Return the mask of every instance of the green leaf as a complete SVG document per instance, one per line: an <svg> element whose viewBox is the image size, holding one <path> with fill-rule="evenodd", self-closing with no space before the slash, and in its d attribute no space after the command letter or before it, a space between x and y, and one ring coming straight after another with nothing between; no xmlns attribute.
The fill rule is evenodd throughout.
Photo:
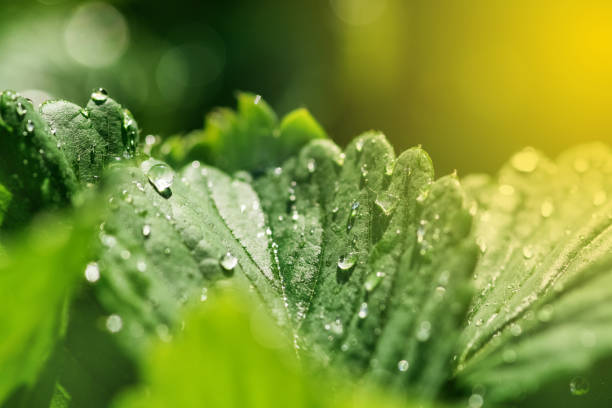
<svg viewBox="0 0 612 408"><path fill-rule="evenodd" d="M354 377L370 377L404 391L408 385L425 400L438 394L448 375L454 340L468 301L467 286L477 252L469 237L471 222L462 191L454 175L434 181L430 158L419 148L407 151L396 160L393 151L381 134L367 134L357 139L343 154L331 141L315 141L306 146L297 158L290 159L282 168L273 169L253 182L247 173L239 172L233 177L195 161L176 174L163 163L150 159L137 168L116 168L115 193L109 200L112 211L102 230L101 241L106 247L98 261L102 278L95 286L97 296L108 312L120 316L123 329L115 336L133 354L145 353L151 337L141 333L155 334L164 338L180 317L181 304L199 300L216 280L230 278L258 293L277 321L291 334L298 352L314 356L323 364L351 370ZM162 188L157 177L174 180L168 188Z"/></svg>
<svg viewBox="0 0 612 408"><path fill-rule="evenodd" d="M0 183L14 198L3 212L5 230L22 226L31 219L32 215L44 209L60 208L70 203L79 189L79 184L95 183L101 175L104 165L117 158L130 157L135 153L138 137L138 128L130 113L100 91L94 92L86 110L66 101L54 101L45 103L38 112L28 100L10 91L0 94L0 147L3 152L3 158L0 162ZM104 97L103 101L94 97L98 94Z"/></svg>
<svg viewBox="0 0 612 408"><path fill-rule="evenodd" d="M258 174L267 169L281 164L311 140L325 138L325 132L305 109L298 109L288 114L279 125L276 115L260 96L246 93L239 93L237 112L227 109L219 109L207 116L205 128L201 131L195 131L186 136L176 136L168 139L160 145L153 148L153 155L178 168L183 166L194 160L200 160L229 173L243 170Z"/></svg>
<svg viewBox="0 0 612 408"><path fill-rule="evenodd" d="M94 92L86 109L65 101L50 101L42 105L41 110L42 118L50 125L58 146L70 164L81 184L96 183L99 179L106 164L124 157L131 157L135 152L138 135L137 125L130 113L101 91Z"/></svg>
<svg viewBox="0 0 612 408"><path fill-rule="evenodd" d="M517 153L494 180L484 176L470 176L464 182L477 200L476 236L483 253L475 270L475 279L479 292L471 306L468 324L462 336L460 359L457 375L460 382L485 389L489 401L507 401L536 391L543 385L555 380L562 381L565 393L581 394L572 381L604 356L609 356L612 333L610 326L612 275L611 233L612 207L609 198L612 194L609 174L612 170L612 155L608 147L596 144L574 148L564 153L554 162L530 148ZM568 404L567 397L559 403Z"/></svg>
<svg viewBox="0 0 612 408"><path fill-rule="evenodd" d="M29 387L33 385L41 368L52 351L56 342L63 332L63 312L65 303L78 279L82 274L89 251L89 244L93 235L94 218L95 210L91 207L80 210L76 216L60 219L46 219L38 221L19 237L9 242L5 253L0 253L0 296L4 301L0 303L0 335L3 339L0 345L0 401L4 400L17 386Z"/></svg>
<svg viewBox="0 0 612 408"><path fill-rule="evenodd" d="M451 371L451 358L469 298L469 283L477 253L470 234L472 220L462 188L454 174L434 181L432 162L421 148L410 149L397 158L382 134L371 132L358 138L343 152L331 142L322 139L324 133L304 109L291 113L278 126L275 114L257 97L241 94L237 113L226 111L210 119L202 140L181 147L179 161L190 163L176 171L160 160L134 155L138 132L132 118L110 99L93 100L85 111L63 101L43 105L43 115L54 131L41 136L57 135L65 162L83 185L96 181L106 164L109 169L102 200L108 203L108 216L99 228L97 256L89 260L96 271L70 311L70 325L48 371L60 373L53 384L60 384L76 405L86 403L88 395L96 395L95 403L102 407L118 388L133 381L130 365L144 360L158 337L166 342L180 324L184 306L206 299L209 290L230 278L235 285L254 292L291 340L297 353L307 361L313 356L318 366L330 366L355 380L382 383L402 393L411 393L419 400L430 400L440 395ZM116 154L130 160L109 166ZM100 351L90 358L88 352L93 346ZM203 165L198 158L220 168Z"/></svg>
<svg viewBox="0 0 612 408"><path fill-rule="evenodd" d="M121 397L113 406L117 408L191 407L209 406L220 407L334 407L410 407L415 405L391 396L385 396L366 387L358 390L341 381L330 378L326 381L315 379L303 370L264 310L245 300L244 294L231 296L226 294L190 312L185 319L184 328L169 342L157 342L142 369L144 384Z"/></svg>
<svg viewBox="0 0 612 408"><path fill-rule="evenodd" d="M9 91L0 94L0 148L3 154L0 164L0 183L12 194L13 198L5 214L3 228L13 229L21 226L31 218L32 214L46 208L57 208L65 206L77 189L77 182L73 171L51 134L51 130L29 101Z"/></svg>

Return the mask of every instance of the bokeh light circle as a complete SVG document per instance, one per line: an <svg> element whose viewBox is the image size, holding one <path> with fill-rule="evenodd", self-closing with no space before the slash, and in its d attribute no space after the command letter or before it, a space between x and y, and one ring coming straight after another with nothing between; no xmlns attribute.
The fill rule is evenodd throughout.
<svg viewBox="0 0 612 408"><path fill-rule="evenodd" d="M376 21L384 12L387 6L387 0L330 0L331 6L335 13L341 20L350 25L359 26L370 24Z"/></svg>
<svg viewBox="0 0 612 408"><path fill-rule="evenodd" d="M65 47L69 55L77 62L87 67L98 68L109 66L118 60L125 52L129 43L129 30L124 16L115 8L109 4L98 2L93 2L82 5L75 10L66 27L64 34Z"/></svg>

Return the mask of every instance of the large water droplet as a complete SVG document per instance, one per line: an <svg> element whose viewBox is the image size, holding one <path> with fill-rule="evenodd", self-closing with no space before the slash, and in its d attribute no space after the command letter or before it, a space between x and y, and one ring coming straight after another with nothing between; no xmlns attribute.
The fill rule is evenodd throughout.
<svg viewBox="0 0 612 408"><path fill-rule="evenodd" d="M524 248L523 246L522 252L525 259L529 259L533 257L534 254L533 249L531 246L525 246Z"/></svg>
<svg viewBox="0 0 612 408"><path fill-rule="evenodd" d="M171 187L173 183L174 179L174 173L170 167L164 163L158 162L150 167L146 173L149 181L160 195L165 198L169 198L172 194Z"/></svg>
<svg viewBox="0 0 612 408"><path fill-rule="evenodd" d="M103 88L99 88L91 94L91 99L95 104L100 105L105 103L108 99L108 92Z"/></svg>
<svg viewBox="0 0 612 408"><path fill-rule="evenodd" d="M408 370L409 366L409 362L406 360L400 360L398 363L398 370L402 372L406 372Z"/></svg>
<svg viewBox="0 0 612 408"><path fill-rule="evenodd" d="M343 271L347 271L353 268L354 267L357 260L357 255L353 252L351 252L346 255L341 256L338 260L337 265L338 268Z"/></svg>
<svg viewBox="0 0 612 408"><path fill-rule="evenodd" d="M588 393L590 389L590 384L585 378L581 377L574 377L570 382L569 386L571 394L575 396L580 396L584 395Z"/></svg>
<svg viewBox="0 0 612 408"><path fill-rule="evenodd" d="M147 224L145 224L142 229L142 233L145 238L148 238L150 236L151 232L151 226Z"/></svg>
<svg viewBox="0 0 612 408"><path fill-rule="evenodd" d="M228 252L220 259L219 263L222 268L227 272L230 272L234 270L238 263L238 259L233 255L229 252Z"/></svg>

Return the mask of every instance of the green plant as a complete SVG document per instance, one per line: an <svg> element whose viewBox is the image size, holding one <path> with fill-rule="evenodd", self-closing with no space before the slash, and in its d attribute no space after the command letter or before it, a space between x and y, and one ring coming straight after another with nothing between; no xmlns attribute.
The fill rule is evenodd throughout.
<svg viewBox="0 0 612 408"><path fill-rule="evenodd" d="M604 397L590 376L598 373L596 364L610 356L611 241L608 173L612 170L612 156L606 146L585 146L565 153L554 163L530 148L515 155L496 179L476 174L460 180L455 174L435 179L431 160L419 146L397 156L382 134L370 131L356 138L344 151L335 145L305 109L294 111L280 120L258 95L240 94L237 112L222 109L209 115L204 130L162 140L149 134L141 146L138 126L130 113L98 89L84 109L65 101L47 102L37 110L25 99L7 90L0 97L0 215L3 249L0 256L0 288L3 292L0 317L0 398L6 406L294 406L372 406L536 404L539 398L566 400L569 393L577 405ZM51 219L40 220L39 213L59 213Z"/></svg>

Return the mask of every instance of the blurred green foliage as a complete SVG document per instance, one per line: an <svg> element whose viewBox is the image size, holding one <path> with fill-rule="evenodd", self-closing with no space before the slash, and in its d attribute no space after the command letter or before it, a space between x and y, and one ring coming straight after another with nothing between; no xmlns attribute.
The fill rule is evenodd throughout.
<svg viewBox="0 0 612 408"><path fill-rule="evenodd" d="M551 156L578 142L597 139L610 141L612 122L608 113L612 92L610 77L612 66L612 5L602 0L520 1L504 4L481 0L438 2L419 0L343 0L228 2L178 0L170 4L135 0L114 0L104 4L71 0L26 0L18 2L4 0L0 6L0 89L37 90L81 103L81 95L102 85L134 112L147 132L158 132L164 136L201 128L204 114L217 106L232 106L235 90L262 94L281 115L298 106L307 106L335 141L343 145L364 129L383 130L398 151L419 143L430 152L442 175L456 168L463 172L494 171L512 152L531 144Z"/></svg>

